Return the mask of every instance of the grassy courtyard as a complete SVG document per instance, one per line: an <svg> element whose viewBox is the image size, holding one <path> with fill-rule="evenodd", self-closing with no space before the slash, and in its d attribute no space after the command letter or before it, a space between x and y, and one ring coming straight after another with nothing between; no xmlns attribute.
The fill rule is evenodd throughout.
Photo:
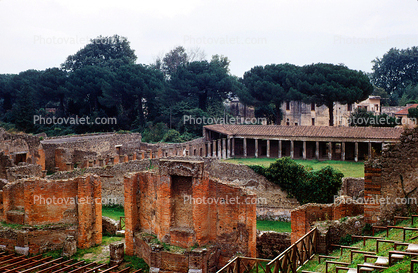
<svg viewBox="0 0 418 273"><path fill-rule="evenodd" d="M286 232L291 232L291 224L290 222L274 221L261 220L257 220L257 225L256 223L257 229L258 230L263 231L267 231Z"/></svg>
<svg viewBox="0 0 418 273"><path fill-rule="evenodd" d="M125 215L123 206L103 206L102 209L102 216L105 216L110 218L114 220L120 220L120 217L124 217Z"/></svg>
<svg viewBox="0 0 418 273"><path fill-rule="evenodd" d="M310 167L314 170L318 170L326 166L330 166L341 171L344 175L344 177L364 177L364 162L341 161L329 160L325 161L313 160L300 160L296 159L295 161L303 166ZM278 158L240 158L238 159L233 159L223 160L226 162L238 164L251 165L259 165L267 167Z"/></svg>

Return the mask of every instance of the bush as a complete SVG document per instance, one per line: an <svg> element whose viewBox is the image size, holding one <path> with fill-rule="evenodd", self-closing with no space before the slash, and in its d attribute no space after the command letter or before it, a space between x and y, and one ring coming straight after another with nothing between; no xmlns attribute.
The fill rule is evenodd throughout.
<svg viewBox="0 0 418 273"><path fill-rule="evenodd" d="M310 203L329 203L333 202L333 198L338 192L341 186L343 174L339 171L329 166L317 171L313 171L304 167L288 157L286 158L278 159L267 168L260 166L250 166L255 172L264 176L270 181L281 186L282 189L287 191L290 197L296 198L301 204Z"/></svg>

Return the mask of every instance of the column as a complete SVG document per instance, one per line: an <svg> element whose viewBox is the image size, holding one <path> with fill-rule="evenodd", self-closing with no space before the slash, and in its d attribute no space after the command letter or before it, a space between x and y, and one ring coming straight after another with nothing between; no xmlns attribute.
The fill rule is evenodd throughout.
<svg viewBox="0 0 418 273"><path fill-rule="evenodd" d="M267 155L266 155L268 159L270 156L270 140L267 140Z"/></svg>
<svg viewBox="0 0 418 273"><path fill-rule="evenodd" d="M228 137L227 140L227 158L230 158L231 156L231 138Z"/></svg>
<svg viewBox="0 0 418 273"><path fill-rule="evenodd" d="M211 157L210 142L207 142L207 152L206 150L207 154L207 157Z"/></svg>
<svg viewBox="0 0 418 273"><path fill-rule="evenodd" d="M368 144L368 159L371 159L372 157L372 144L370 141Z"/></svg>
<svg viewBox="0 0 418 273"><path fill-rule="evenodd" d="M328 142L328 159L331 160L332 160L332 152L333 154L332 147L332 142Z"/></svg>
<svg viewBox="0 0 418 273"><path fill-rule="evenodd" d="M282 140L279 140L278 143L278 158L282 158Z"/></svg>
<svg viewBox="0 0 418 273"><path fill-rule="evenodd" d="M235 157L235 140L236 139L232 138L232 144L231 157Z"/></svg>
<svg viewBox="0 0 418 273"><path fill-rule="evenodd" d="M306 157L306 141L303 141L303 158L305 161Z"/></svg>
<svg viewBox="0 0 418 273"><path fill-rule="evenodd" d="M255 141L255 158L258 158L258 139L253 140Z"/></svg>
<svg viewBox="0 0 418 273"><path fill-rule="evenodd" d="M358 142L355 142L355 162L359 161L358 160Z"/></svg>
<svg viewBox="0 0 418 273"><path fill-rule="evenodd" d="M342 149L341 153L341 157L342 161L345 161L345 142L342 142L341 145L341 149Z"/></svg>
<svg viewBox="0 0 418 273"><path fill-rule="evenodd" d="M212 145L212 157L215 158L216 158L216 140L213 140Z"/></svg>
<svg viewBox="0 0 418 273"><path fill-rule="evenodd" d="M291 140L291 147L290 156L293 160L294 156L294 142L295 141Z"/></svg>
<svg viewBox="0 0 418 273"><path fill-rule="evenodd" d="M219 159L222 157L222 139L218 139L218 155L217 155Z"/></svg>
<svg viewBox="0 0 418 273"><path fill-rule="evenodd" d="M245 137L243 140L244 157L247 157L247 140Z"/></svg>
<svg viewBox="0 0 418 273"><path fill-rule="evenodd" d="M315 154L316 159L319 160L320 150L320 148L319 141L316 141L316 145Z"/></svg>
<svg viewBox="0 0 418 273"><path fill-rule="evenodd" d="M225 159L226 159L226 140L224 137L222 140L222 158Z"/></svg>

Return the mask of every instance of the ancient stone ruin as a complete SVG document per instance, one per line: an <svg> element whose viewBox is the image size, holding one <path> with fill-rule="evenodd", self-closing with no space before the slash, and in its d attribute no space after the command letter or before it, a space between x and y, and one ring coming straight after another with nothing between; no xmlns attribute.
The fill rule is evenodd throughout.
<svg viewBox="0 0 418 273"><path fill-rule="evenodd" d="M157 171L148 171L132 174L125 177L126 251L128 255L137 255L143 258L151 267L166 271L183 272L185 268L201 270L203 272L213 272L218 267L223 265L237 253L252 257L256 257L256 205L244 201L256 197L242 189L230 186L214 178L210 178L205 168L203 161L182 161L162 160ZM173 252L166 249L163 244L185 248L196 247L190 251Z"/></svg>

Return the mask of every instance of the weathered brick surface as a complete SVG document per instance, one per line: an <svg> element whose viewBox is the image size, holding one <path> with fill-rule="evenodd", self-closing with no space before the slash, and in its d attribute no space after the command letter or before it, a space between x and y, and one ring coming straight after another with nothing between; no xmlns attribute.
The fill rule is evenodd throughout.
<svg viewBox="0 0 418 273"><path fill-rule="evenodd" d="M367 161L365 165L365 221L372 224L387 224L391 223L395 215L406 215L410 213L416 214L417 210L418 191L416 190L418 183L418 128L405 130L400 139L399 143L386 147L383 151L381 157ZM406 205L406 197L410 198L410 206ZM401 175L403 180L403 185L401 181Z"/></svg>
<svg viewBox="0 0 418 273"><path fill-rule="evenodd" d="M76 227L72 226L51 226L49 227L45 227L41 229L23 229L21 230L8 228L0 229L0 245L4 246L6 251L14 252L15 246L22 247L29 247L29 254L35 254L42 253L53 250L62 250L65 239L69 236L76 236Z"/></svg>
<svg viewBox="0 0 418 273"><path fill-rule="evenodd" d="M126 245L126 251L128 255L142 252L135 249L142 246L134 244L135 233L142 232L153 234L162 242L183 247L212 244L220 248L221 254L218 261L219 265L224 264L234 255L238 253L252 257L256 257L256 204L247 201L256 195L249 194L242 190L223 183L218 180L210 178L204 170L204 162L163 161L158 170L131 174L125 177L125 205L126 227L125 233ZM146 260L148 254L144 254ZM151 255L151 264L153 255Z"/></svg>
<svg viewBox="0 0 418 273"><path fill-rule="evenodd" d="M97 244L101 243L102 233L101 210L101 185L99 177L91 175L67 180L54 181L38 178L31 178L9 183L3 188L3 213L0 215L2 219L8 223L13 223L36 226L42 225L53 224L74 226L78 227L76 232L79 248L87 248ZM65 239L65 236L58 237L62 239L44 237L45 241L52 240L50 244L62 244L56 240ZM37 244L35 242L33 248L36 248ZM39 250L32 250L36 252Z"/></svg>
<svg viewBox="0 0 418 273"><path fill-rule="evenodd" d="M282 252L288 248L291 244L291 234L286 232L281 233L272 231L265 231L257 233L257 258L273 259L273 258L278 256Z"/></svg>
<svg viewBox="0 0 418 273"><path fill-rule="evenodd" d="M364 210L363 205L352 202L352 200L346 197L340 197L344 199L337 199L334 204L306 204L297 208L291 212L291 229L292 227L291 240L292 244L296 242L300 238L308 232L310 231L315 222L330 220L338 220L344 217L350 216L354 216L363 214Z"/></svg>

